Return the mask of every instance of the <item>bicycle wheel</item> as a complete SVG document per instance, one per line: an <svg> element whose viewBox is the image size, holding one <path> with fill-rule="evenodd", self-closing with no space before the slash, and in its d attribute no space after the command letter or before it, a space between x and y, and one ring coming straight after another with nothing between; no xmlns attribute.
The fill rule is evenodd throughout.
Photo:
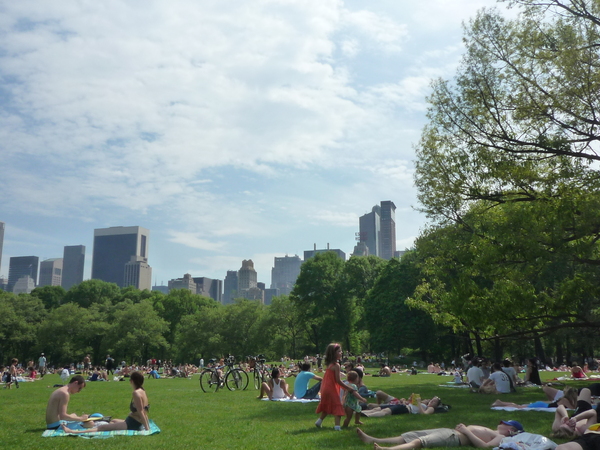
<svg viewBox="0 0 600 450"><path fill-rule="evenodd" d="M210 370L206 369L201 373L200 378L200 385L203 391L207 393L208 392L215 392L218 390L220 382L218 375L215 371Z"/></svg>
<svg viewBox="0 0 600 450"><path fill-rule="evenodd" d="M239 390L243 390L247 388L248 382L248 376L243 370L237 369L233 369L227 374L226 378L225 383L227 387L230 391Z"/></svg>
<svg viewBox="0 0 600 450"><path fill-rule="evenodd" d="M255 369L252 373L253 382L254 388L258 390L259 388L260 390L263 379L262 381L262 376L259 370L257 369Z"/></svg>

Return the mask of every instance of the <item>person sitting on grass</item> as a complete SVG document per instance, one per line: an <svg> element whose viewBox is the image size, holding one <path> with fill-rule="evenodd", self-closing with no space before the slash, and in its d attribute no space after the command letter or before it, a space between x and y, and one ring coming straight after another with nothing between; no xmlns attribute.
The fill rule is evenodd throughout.
<svg viewBox="0 0 600 450"><path fill-rule="evenodd" d="M494 363L492 367L492 372L488 379L484 380L478 392L485 393L494 393L501 394L510 393L511 387L509 376L502 370L502 366L498 363Z"/></svg>
<svg viewBox="0 0 600 450"><path fill-rule="evenodd" d="M298 399L317 399L320 390L322 378L316 375L311 371L311 367L309 363L301 363L300 367L301 371L296 375L296 379L294 385L294 397ZM318 381L313 387L309 388L307 387L311 379Z"/></svg>
<svg viewBox="0 0 600 450"><path fill-rule="evenodd" d="M143 387L144 377L142 373L135 371L130 374L130 381L133 391L132 399L130 405L130 413L125 420L117 419L113 419L108 423L97 426L97 427L84 430L75 430L71 429L64 424L60 425L65 433L74 434L89 433L102 431L125 430L133 430L135 431L150 430L148 415L149 407L149 403L147 395Z"/></svg>
<svg viewBox="0 0 600 450"><path fill-rule="evenodd" d="M270 400L287 398L291 399L292 395L288 393L288 388L287 384L284 379L280 378L280 370L276 367L272 369L271 378L268 382L263 382L261 386L261 390L260 395L256 398L261 399L266 395Z"/></svg>
<svg viewBox="0 0 600 450"><path fill-rule="evenodd" d="M555 438L561 438L565 439L577 437L584 435L590 426L597 423L597 412L592 408L591 401L591 391L584 387L579 394L577 401L577 408L571 418L563 405L558 405L552 427L552 436Z"/></svg>
<svg viewBox="0 0 600 450"><path fill-rule="evenodd" d="M379 376L382 377L390 377L391 375L391 371L390 369L386 364L382 363L381 366L379 373Z"/></svg>
<svg viewBox="0 0 600 450"><path fill-rule="evenodd" d="M583 370L579 365L574 364L571 368L571 372L572 378L579 379L586 379L588 378L584 371Z"/></svg>
<svg viewBox="0 0 600 450"><path fill-rule="evenodd" d="M78 421L85 420L89 417L86 415L79 416L75 414L69 414L67 411L69 401L72 394L79 393L86 385L84 378L80 375L75 375L66 386L63 386L53 392L50 397L47 405L46 416L47 429L54 430L58 429L63 421Z"/></svg>
<svg viewBox="0 0 600 450"><path fill-rule="evenodd" d="M443 447L472 446L480 448L489 447L497 447L505 437L513 436L525 430L518 421L511 420L509 421L501 421L495 430L483 426L458 424L455 429L443 428L408 432L396 437L388 438L375 438L368 435L359 428L357 430L358 436L364 443L373 444L374 449L386 448L378 444L394 444L390 449L397 450L407 450L424 448Z"/></svg>

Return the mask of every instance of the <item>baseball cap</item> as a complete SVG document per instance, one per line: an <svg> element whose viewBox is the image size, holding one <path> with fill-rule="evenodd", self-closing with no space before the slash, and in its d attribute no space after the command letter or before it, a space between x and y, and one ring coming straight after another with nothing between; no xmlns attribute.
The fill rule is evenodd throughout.
<svg viewBox="0 0 600 450"><path fill-rule="evenodd" d="M519 432L523 432L524 430L524 429L520 422L514 420L510 420L508 421L501 421L501 423L511 426L518 430Z"/></svg>

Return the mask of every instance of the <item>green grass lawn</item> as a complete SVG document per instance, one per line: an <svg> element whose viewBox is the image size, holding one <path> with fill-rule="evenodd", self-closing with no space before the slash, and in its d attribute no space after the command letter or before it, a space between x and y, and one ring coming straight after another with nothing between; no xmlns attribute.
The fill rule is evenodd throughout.
<svg viewBox="0 0 600 450"><path fill-rule="evenodd" d="M333 417L327 417L321 430L314 427L316 403L282 403L256 400L257 391L253 390L231 392L226 389L213 393L204 393L200 388L197 374L191 379L146 379L145 386L151 405L150 416L162 430L159 435L86 440L74 437L54 438L41 438L45 425L45 406L53 389L48 387L60 382L58 375L48 375L43 380L30 383L21 383L20 389L0 389L0 442L6 448L61 449L82 448L122 448L125 444L128 449L186 449L190 448L231 449L261 449L270 448L313 449L317 448L340 449L360 449L371 448L356 437L355 426L340 432L333 431ZM390 378L365 377L365 384L373 390L382 389L395 396L406 397L415 392L426 398L437 395L453 407L449 413L430 416L400 415L381 418L363 418L363 431L378 437L397 435L409 430L442 427L454 427L457 423L478 424L494 428L500 420L519 420L527 431L549 435L553 414L542 412L514 412L492 411L489 406L497 397L470 393L467 389L437 387L453 378L422 374L412 376L395 374ZM71 397L69 412L78 414L98 412L116 418L126 418L132 390L128 382L92 382L82 392ZM540 388L522 388L518 393L501 396L503 400L521 403L545 399ZM546 374L546 378L552 378L558 374Z"/></svg>

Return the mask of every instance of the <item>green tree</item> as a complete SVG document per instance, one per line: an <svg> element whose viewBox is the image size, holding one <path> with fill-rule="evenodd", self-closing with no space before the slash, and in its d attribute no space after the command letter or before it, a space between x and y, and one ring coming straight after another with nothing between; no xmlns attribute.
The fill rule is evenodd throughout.
<svg viewBox="0 0 600 450"><path fill-rule="evenodd" d="M465 29L466 54L453 82L435 81L430 99L429 119L417 150L416 182L422 208L435 223L417 246L419 253L427 254L422 267L426 280L417 288L414 305L429 311L438 322L475 333L476 338L496 335L519 336L528 331L536 339L561 327L597 327L597 285L600 256L597 242L600 238L599 173L590 162L600 159L596 152L600 79L597 68L600 61L598 2L587 0L533 2L527 0L511 2L523 6L523 14L513 20L504 19L496 10L482 10Z"/></svg>
<svg viewBox="0 0 600 450"><path fill-rule="evenodd" d="M378 278L368 293L365 303L365 318L371 341L371 349L376 352L385 352L389 354L399 354L405 349L410 349L419 353L424 360L434 356L441 357L448 346L440 346L437 340L442 338L441 329L436 328L432 319L429 315L421 310L409 307L406 301L413 294L420 281L421 274L415 251L405 254L401 260L393 259L386 262Z"/></svg>
<svg viewBox="0 0 600 450"><path fill-rule="evenodd" d="M180 361L198 360L201 357L207 360L211 358L223 355L228 351L225 349L223 333L222 331L225 320L225 310L223 306L214 302L214 304L205 306L195 313L181 318L181 325L176 332L176 346Z"/></svg>
<svg viewBox="0 0 600 450"><path fill-rule="evenodd" d="M222 348L224 352L235 356L238 358L244 358L249 355L254 355L260 353L265 353L270 344L270 334L265 319L265 308L260 301L256 300L237 299L234 303L223 306L224 312L223 321L221 330L222 340Z"/></svg>
<svg viewBox="0 0 600 450"><path fill-rule="evenodd" d="M85 354L93 352L91 343L94 337L88 326L92 324L97 327L98 323L91 310L81 307L75 303L70 302L51 310L38 329L38 350L45 353L50 364L60 364L71 363L82 360Z"/></svg>
<svg viewBox="0 0 600 450"><path fill-rule="evenodd" d="M120 288L114 283L110 283L95 279L90 279L70 288L65 297L65 302L73 302L85 308L89 307L94 304L114 303L120 298L121 292Z"/></svg>
<svg viewBox="0 0 600 450"><path fill-rule="evenodd" d="M149 300L144 300L134 304L128 299L116 305L113 319L114 320L107 337L115 355L121 356L128 361L142 363L169 346L164 336L168 329L168 323L157 314Z"/></svg>
<svg viewBox="0 0 600 450"><path fill-rule="evenodd" d="M348 297L344 295L341 284L344 274L344 261L333 252L327 252L318 254L304 262L294 288L289 297L296 305L316 353L322 353L324 348L330 341L337 340L348 342L350 330L348 323L351 318L351 306L348 302Z"/></svg>
<svg viewBox="0 0 600 450"><path fill-rule="evenodd" d="M169 325L169 330L165 335L167 342L171 345L175 342L177 330L182 322L183 318L189 315L193 315L205 307L211 307L216 306L216 302L212 299L195 294L186 289L176 289L170 291L168 295L156 295L151 297L154 308L157 312Z"/></svg>
<svg viewBox="0 0 600 450"><path fill-rule="evenodd" d="M268 306L267 315L268 329L272 331L270 339L270 347L275 355L281 355L288 354L291 358L295 359L299 357L299 351L305 340L305 334L306 330L302 322L301 316L294 302L290 300L289 296L279 296L273 298L271 305Z"/></svg>
<svg viewBox="0 0 600 450"><path fill-rule="evenodd" d="M47 310L51 310L60 306L64 301L66 295L66 291L60 286L44 286L35 288L30 294L37 297L42 301L44 305Z"/></svg>

